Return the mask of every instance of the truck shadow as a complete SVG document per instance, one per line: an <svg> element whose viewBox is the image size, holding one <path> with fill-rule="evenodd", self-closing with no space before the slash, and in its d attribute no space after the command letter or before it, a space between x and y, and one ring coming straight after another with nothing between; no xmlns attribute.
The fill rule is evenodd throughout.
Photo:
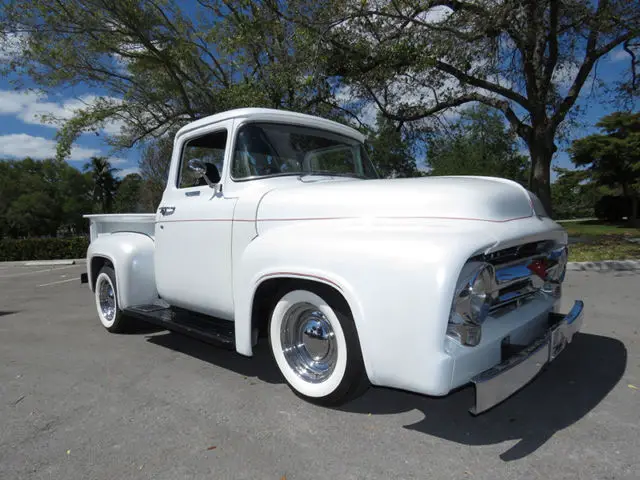
<svg viewBox="0 0 640 480"><path fill-rule="evenodd" d="M520 441L499 456L504 461L513 461L527 456L545 444L556 432L577 422L599 404L620 380L626 368L627 352L623 343L613 338L580 333L574 339L570 346L537 378L521 391L486 413L473 417L468 412L474 401L473 387L463 388L443 398L430 397L384 388L371 388L361 397L339 408L344 411L369 415L386 415L418 410L425 416L419 422L402 427L469 446L489 445L511 440ZM258 345L253 359L243 357L232 352L221 350L176 334L162 334L149 337L149 342L184 353L229 370L270 383L283 383L283 379L271 357L268 344L264 341Z"/></svg>
<svg viewBox="0 0 640 480"><path fill-rule="evenodd" d="M556 432L569 426L578 421L600 403L620 380L626 368L627 352L623 343L615 339L596 335L580 333L560 356L524 389L491 410L476 417L471 416L467 411L474 403L474 391L472 387L465 388L441 398L426 397L387 389L371 389L368 394L344 406L344 410L352 412L379 414L399 413L413 409L419 409L425 416L422 420L405 428L471 446L494 444L510 440L520 441L499 456L503 461L510 461L520 459L534 452L552 437Z"/></svg>

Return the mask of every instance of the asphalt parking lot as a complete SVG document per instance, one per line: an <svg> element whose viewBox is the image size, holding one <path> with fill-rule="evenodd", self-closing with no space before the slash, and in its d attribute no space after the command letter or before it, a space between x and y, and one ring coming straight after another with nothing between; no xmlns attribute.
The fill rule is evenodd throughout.
<svg viewBox="0 0 640 480"><path fill-rule="evenodd" d="M640 479L640 272L570 272L565 285L565 309L577 298L585 299L586 312L584 330L553 364L529 386L498 407L476 418L467 413L474 392L468 387L441 399L377 388L337 411L309 405L293 395L283 382L263 343L252 360L175 334L150 329L131 335L110 335L99 325L91 292L77 280L85 265L57 267L29 267L0 264L0 479L116 479L139 478L170 479L467 479Z"/></svg>

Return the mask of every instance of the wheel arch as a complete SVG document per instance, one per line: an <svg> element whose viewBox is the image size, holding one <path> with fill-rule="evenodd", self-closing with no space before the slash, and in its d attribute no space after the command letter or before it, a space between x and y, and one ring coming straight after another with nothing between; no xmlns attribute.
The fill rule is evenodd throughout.
<svg viewBox="0 0 640 480"><path fill-rule="evenodd" d="M333 301L341 302L353 319L358 337L361 352L367 375L371 373L366 353L363 347L361 332L363 328L362 313L361 307L354 293L347 282L343 279L316 272L306 272L300 269L285 269L259 273L255 276L247 303L248 307L244 313L239 308L235 323L236 349L241 354L251 356L255 329L260 334L264 334L268 325L270 315L280 297L279 293L297 287L318 293L331 296Z"/></svg>
<svg viewBox="0 0 640 480"><path fill-rule="evenodd" d="M92 291L95 291L95 287L97 278L100 271L104 266L111 266L115 270L115 266L112 259L106 256L102 255L93 255L88 263L88 272L89 286Z"/></svg>
<svg viewBox="0 0 640 480"><path fill-rule="evenodd" d="M154 241L146 235L130 232L117 233L101 235L91 242L87 254L87 261L89 286L93 292L95 288L95 282L101 268L106 265L110 265L114 269L116 278L118 302L121 308L125 308L129 306L153 303L158 297L155 282L154 255Z"/></svg>
<svg viewBox="0 0 640 480"><path fill-rule="evenodd" d="M277 273L279 274L266 275L256 284L251 301L251 325L252 331L256 329L261 336L265 333L268 326L269 318L276 304L284 292L296 289L303 289L329 296L332 301L337 303L353 317L352 309L338 285L327 279L322 279L315 276L305 276L288 273Z"/></svg>

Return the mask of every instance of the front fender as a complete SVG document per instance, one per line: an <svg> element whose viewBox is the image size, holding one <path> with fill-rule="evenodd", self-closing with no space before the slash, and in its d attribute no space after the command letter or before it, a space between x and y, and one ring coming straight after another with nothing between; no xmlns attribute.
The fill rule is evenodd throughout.
<svg viewBox="0 0 640 480"><path fill-rule="evenodd" d="M449 386L450 378L440 378L452 369L441 364L452 361L443 351L443 342L455 287L461 268L470 256L495 244L495 239L490 235L462 235L458 228L445 228L423 225L372 221L366 224L332 220L309 222L268 230L250 243L243 253L234 276L234 287L236 311L236 345L238 352L251 356L251 307L254 294L260 283L274 277L297 277L326 283L340 291L350 306L359 336L364 362L370 381L375 384L415 390L412 380L420 376L431 394L447 394L442 385ZM425 351L430 353L425 363Z"/></svg>
<svg viewBox="0 0 640 480"><path fill-rule="evenodd" d="M158 296L155 284L154 261L155 243L148 235L130 232L120 232L118 233L100 235L90 243L87 253L87 265L90 289L94 289L93 280L98 272L93 271L94 259L101 258L109 260L113 265L116 276L118 301L121 308L126 308L130 306L154 303Z"/></svg>

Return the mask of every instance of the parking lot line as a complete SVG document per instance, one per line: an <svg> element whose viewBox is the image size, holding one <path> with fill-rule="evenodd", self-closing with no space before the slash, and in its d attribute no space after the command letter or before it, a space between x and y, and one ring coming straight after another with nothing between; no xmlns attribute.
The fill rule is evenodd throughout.
<svg viewBox="0 0 640 480"><path fill-rule="evenodd" d="M71 278L69 279L61 280L48 283L40 285L37 286L39 287L43 287L47 286L52 285L69 282L79 280L78 278Z"/></svg>
<svg viewBox="0 0 640 480"><path fill-rule="evenodd" d="M12 274L4 275L0 275L0 279L3 278L11 278L28 275L33 274L50 272L55 271L72 268L78 267L81 265L71 265L73 266L68 266L56 268L49 268L40 270L24 272Z"/></svg>

